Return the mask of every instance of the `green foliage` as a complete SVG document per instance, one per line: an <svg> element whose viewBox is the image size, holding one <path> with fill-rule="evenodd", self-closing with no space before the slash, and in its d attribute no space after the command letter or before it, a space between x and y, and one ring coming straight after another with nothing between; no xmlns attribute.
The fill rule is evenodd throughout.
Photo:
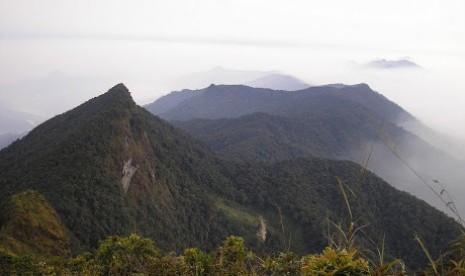
<svg viewBox="0 0 465 276"><path fill-rule="evenodd" d="M134 234L133 234L126 238L115 236L110 237L101 242L95 254L95 263L102 268L102 273L106 275L139 273L147 271L147 265L149 264L159 255L160 251L158 250L150 239L142 238Z"/></svg>
<svg viewBox="0 0 465 276"><path fill-rule="evenodd" d="M183 260L185 264L186 268L186 273L190 275L209 275L212 273L214 266L214 261L213 256L202 251L197 248L189 248L184 251Z"/></svg>
<svg viewBox="0 0 465 276"><path fill-rule="evenodd" d="M272 275L297 275L300 273L301 267L301 258L295 254L291 252L281 252L275 260L275 264L272 270Z"/></svg>
<svg viewBox="0 0 465 276"><path fill-rule="evenodd" d="M192 276L207 275L343 275L349 276L370 275L376 276L389 275L406 275L405 270L393 267L400 263L396 261L378 266L372 264L367 260L359 256L360 252L355 249L338 249L327 247L320 253L308 255L301 257L290 251L278 253L276 257L268 255L258 255L254 252L248 251L242 238L234 236L228 237L216 250L216 254L205 253L197 248L186 249L183 254L178 256L174 253L161 254L150 239L142 238L134 233L127 237L111 236L100 242L97 251L93 253L84 253L74 258L65 260L50 258L46 260L40 260L24 256L20 256L0 248L0 274L11 275L129 275L188 275ZM441 275L462 275L465 258L450 260L450 265L441 268ZM420 275L431 275L430 271L426 268ZM455 252L456 245L452 245L450 253Z"/></svg>
<svg viewBox="0 0 465 276"><path fill-rule="evenodd" d="M37 273L40 271L37 265L32 258L25 256L19 256L5 249L0 248L0 275L13 275L17 274L19 275L29 273Z"/></svg>
<svg viewBox="0 0 465 276"><path fill-rule="evenodd" d="M367 260L356 257L357 251L353 250L345 251L347 250L338 250L331 248L326 248L320 255L312 255L304 257L302 263L302 271L304 275L351 275L355 276L360 275L370 275L369 264Z"/></svg>
<svg viewBox="0 0 465 276"><path fill-rule="evenodd" d="M461 234L450 246L448 250L437 259L438 260L431 261L427 268L422 271L425 275L465 275L465 234ZM424 245L425 249L428 245Z"/></svg>
<svg viewBox="0 0 465 276"><path fill-rule="evenodd" d="M221 274L228 275L233 275L237 273L245 274L247 270L246 263L247 254L243 238L239 237L231 236L226 239L223 243L223 246L220 247L218 253L218 257L217 257L219 261L218 265L218 269Z"/></svg>
<svg viewBox="0 0 465 276"><path fill-rule="evenodd" d="M185 250L183 255L177 257L173 252L162 256L156 248L155 250L151 241L133 234L127 238L112 236L101 242L99 247L94 254L87 253L70 260L63 270L69 273L79 273L99 275L126 275L131 274L166 275L252 275L270 272L274 275L296 275L300 270L300 257L291 252L281 253L277 258L272 260L274 266L267 268L253 252L247 250L241 237L229 236L216 251L216 254L208 254L196 248L190 248Z"/></svg>

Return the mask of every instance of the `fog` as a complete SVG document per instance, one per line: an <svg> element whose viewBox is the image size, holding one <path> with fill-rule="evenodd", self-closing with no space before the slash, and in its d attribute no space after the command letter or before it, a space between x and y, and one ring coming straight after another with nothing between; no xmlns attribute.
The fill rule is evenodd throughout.
<svg viewBox="0 0 465 276"><path fill-rule="evenodd" d="M251 1L139 1L135 4L127 0L104 1L49 1L0 1L0 102L18 110L34 112L51 116L78 104L90 97L98 95L116 83L123 82L130 88L137 102L146 103L174 89L183 89L180 78L219 66L230 69L260 71L278 71L295 76L311 84L365 82L430 125L451 135L465 137L465 128L460 125L465 120L465 96L462 78L465 68L465 19L462 12L465 8L463 1L400 1L376 2L359 0L351 1ZM422 69L382 69L366 68L365 64L378 59L395 60L406 59L419 65Z"/></svg>
<svg viewBox="0 0 465 276"><path fill-rule="evenodd" d="M455 218L458 216L451 211L451 207L455 209L462 219L465 212L465 202L462 200L465 196L465 189L463 185L465 182L465 173L463 169L465 162L445 153L440 149L423 142L414 136L405 136L401 140L395 141L388 137L381 138L379 141L366 141L360 149L353 152L349 153L350 159L363 165L366 165L368 169L398 189L408 192L425 201Z"/></svg>
<svg viewBox="0 0 465 276"><path fill-rule="evenodd" d="M352 84L364 82L432 127L453 136L465 137L465 114L462 75L465 70L465 62L461 63L455 56L418 55L413 61L419 64L421 68L378 69L368 68L363 64L379 57L353 50L335 49L326 50L316 47L280 48L256 46L222 45L203 43L179 43L78 40L70 39L17 41L3 40L0 44L0 54L2 60L0 82L1 103L16 109L50 116L64 111L84 101L105 91L116 83L123 82L129 87L136 101L143 105L171 91L186 88L199 88L200 84L208 85L208 79L187 87L186 77L203 71L207 71L219 65L228 69L262 71L270 71L275 70L292 75L314 85L332 83L341 83ZM382 57L397 59L395 55L385 53Z"/></svg>

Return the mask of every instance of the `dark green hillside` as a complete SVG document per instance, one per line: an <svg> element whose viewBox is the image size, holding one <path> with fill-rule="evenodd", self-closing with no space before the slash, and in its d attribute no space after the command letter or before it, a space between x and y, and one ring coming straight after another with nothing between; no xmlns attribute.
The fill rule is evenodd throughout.
<svg viewBox="0 0 465 276"><path fill-rule="evenodd" d="M413 194L423 199L444 211L449 211L440 200L391 152L383 143L393 146L398 153L426 179L439 179L455 197L457 206L461 212L465 211L465 204L458 200L463 193L463 189L459 185L465 180L465 176L461 169L465 165L460 161L433 147L418 137L392 123L384 122L378 117L367 110L355 109L351 113L349 104L347 107L320 112L312 111L312 115L296 117L289 117L259 113L247 115L238 118L224 119L197 119L189 121L172 121L174 125L186 130L192 135L226 158L235 160L268 161L284 160L299 157L309 157L314 156L335 159L351 160L363 164L366 160L368 151L372 150L368 164L370 169L396 187ZM443 187L430 182L439 193Z"/></svg>
<svg viewBox="0 0 465 276"><path fill-rule="evenodd" d="M174 125L186 130L193 136L203 142L211 148L229 158L241 160L259 160L272 161L290 159L297 157L317 156L335 159L350 159L356 161L362 160L364 154L360 152L370 139L375 139L377 130L382 124L381 118L374 116L366 110L361 110L357 112L350 112L351 105L338 108L339 112L323 111L309 111L307 116L287 117L270 114L256 113L232 119L197 119L189 121L171 121ZM406 135L405 131L389 123L385 123L384 130L391 137L395 137L397 142Z"/></svg>
<svg viewBox="0 0 465 276"><path fill-rule="evenodd" d="M325 231L328 220L347 222L347 212L336 177L340 178L355 191L357 198L352 198L355 214L363 217L363 222L371 225L366 230L370 238L379 243L385 233L388 255L404 258L409 265L416 267L425 263L425 258L411 237L417 232L429 244L432 254L437 255L459 234L459 227L451 219L420 201L391 187L370 173L360 182L361 167L354 163L317 159L288 161L279 163L239 163L222 160L184 132L173 127L135 104L125 86L120 83L106 93L83 104L40 125L26 136L0 152L0 206L7 206L9 201L25 191L34 189L53 207L70 233L68 238L73 245L73 254L82 249L94 249L99 241L109 235L135 233L154 239L164 251L179 250L192 246L210 250L230 235L243 236L252 249L270 253L288 248L298 253L319 252L326 244ZM260 224L260 216L267 221L267 236L264 243L259 242L256 234ZM369 248L373 248L364 235L359 242ZM2 220L0 227L9 227L8 220ZM283 215L284 235L280 221L279 212ZM0 247L11 247L0 243Z"/></svg>
<svg viewBox="0 0 465 276"><path fill-rule="evenodd" d="M231 118L255 112L265 112L269 110L274 110L280 105L286 94L295 92L276 91L271 89L253 88L242 85L211 85L202 91L201 95L190 98L181 102L177 105L165 112L159 113L159 116L168 120L187 120L197 118ZM157 113L152 103L151 111Z"/></svg>
<svg viewBox="0 0 465 276"><path fill-rule="evenodd" d="M357 85L336 87L326 86L313 87L298 91L278 91L267 89L260 89L237 85L213 85L199 92L185 91L185 95L195 94L197 96L184 99L169 110L164 109L157 112L157 104L175 96L168 95L148 106L149 110L181 127L216 151L224 154L229 158L256 160L280 160L303 156L319 156L328 158L347 159L360 162L364 159L368 144L374 142L380 133L399 145L406 140L420 140L396 125L399 120L415 120L410 114L365 84ZM412 154L417 149L408 151Z"/></svg>
<svg viewBox="0 0 465 276"><path fill-rule="evenodd" d="M347 211L337 178L341 179L347 185L352 212L356 218L360 218L359 225L369 225L360 236L359 245L374 250L374 245L367 241L367 236L379 246L383 235L387 238L386 248L391 256L402 256L410 266L417 267L427 261L421 249L412 238L415 233L419 234L434 251L444 250L442 244L447 243L444 236L458 236L460 232L453 220L445 217L443 213L431 207L426 203L406 193L398 191L373 174L368 172L361 181L360 176L360 166L352 162L317 159L298 159L275 163L258 165L247 164L235 166L224 174L236 180L238 195L235 201L247 206L252 206L256 209L272 211L267 219L279 229L276 205L281 206L285 219L286 235L291 237L292 250L300 254L307 251L299 246L303 244L313 249L324 247L328 218L334 222L341 222L347 225Z"/></svg>
<svg viewBox="0 0 465 276"><path fill-rule="evenodd" d="M256 113L232 119L198 119L187 121L172 121L171 123L176 126L187 130L190 134L210 147L210 148L228 158L240 160L262 160L275 161L307 156L328 156L328 151L332 155L336 155L337 146L333 147L332 139L326 140L320 137L324 135L315 128L304 128L304 123L284 117L260 113ZM308 135L303 135L302 132L308 132ZM311 137L315 137L315 139L308 139Z"/></svg>
<svg viewBox="0 0 465 276"><path fill-rule="evenodd" d="M459 212L465 213L465 203L459 201L465 194L461 185L465 180L465 174L461 168L465 163L428 144L425 140L402 127L408 122L417 126L423 125L402 108L364 84L348 86L321 86L293 92L251 88L246 86L230 85L210 86L197 96L183 101L169 111L161 112L160 116L170 120L173 124L186 130L193 136L228 159L273 161L312 156L334 159L351 160L364 165L370 152L369 168L384 179L399 189L409 192L446 212L450 211L436 195L383 144L388 144L408 163L430 183L438 193L444 188L430 180L438 179L454 197ZM447 197L446 202L452 201Z"/></svg>
<svg viewBox="0 0 465 276"><path fill-rule="evenodd" d="M201 241L199 233L206 233L203 215L209 209L208 194L204 188L215 180L220 188L221 179L213 178L214 173L205 172L209 162L208 153L184 134L151 115L143 109L135 105L124 85L118 85L103 95L46 122L29 133L26 137L3 150L0 155L0 202L6 201L10 195L32 188L38 190L54 206L64 222L75 235L80 245L88 249L109 234L121 234L137 231L145 235L160 237L163 247L170 250L183 247L187 244L206 245L206 241ZM131 170L135 170L130 182Z"/></svg>

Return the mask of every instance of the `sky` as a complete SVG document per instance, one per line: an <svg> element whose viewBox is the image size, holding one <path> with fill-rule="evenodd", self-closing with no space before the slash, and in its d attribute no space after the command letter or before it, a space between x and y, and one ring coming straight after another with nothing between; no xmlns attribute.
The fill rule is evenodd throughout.
<svg viewBox="0 0 465 276"><path fill-rule="evenodd" d="M0 0L0 104L18 110L50 116L60 113L104 92L117 83L124 82L138 104L145 104L173 90L185 88L179 80L186 75L206 71L218 66L234 70L277 71L292 75L312 84L342 83L353 84L363 82L400 105L430 126L448 134L465 138L465 16L465 1L395 0L386 1L338 0L314 1L242 0L140 1L106 0L93 1L49 0ZM420 67L383 69L364 66L369 62L377 59L396 60L405 59L416 63Z"/></svg>

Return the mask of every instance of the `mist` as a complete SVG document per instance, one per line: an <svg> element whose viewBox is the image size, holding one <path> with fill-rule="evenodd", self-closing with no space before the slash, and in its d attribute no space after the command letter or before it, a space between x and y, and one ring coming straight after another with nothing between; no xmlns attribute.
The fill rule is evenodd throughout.
<svg viewBox="0 0 465 276"><path fill-rule="evenodd" d="M319 85L331 83L341 83L352 84L364 82L380 93L398 104L428 125L452 136L465 138L465 130L461 125L465 119L465 94L461 93L463 86L460 73L465 71L464 64L457 64L453 56L447 61L433 68L435 57L426 56L413 59L421 68L384 69L368 68L363 65L377 57L354 51L335 50L331 51L315 48L279 48L255 46L222 45L194 43L164 43L154 42L134 43L122 41L96 41L52 40L50 41L32 41L21 47L11 46L1 51L3 61L17 66L9 67L2 65L0 80L1 102L16 109L51 116L64 111L83 102L90 97L99 95L116 83L123 82L129 87L137 103L144 104L172 91L187 88L200 88L218 80L216 78L200 80L194 85L184 80L190 76L221 66L227 69L239 71L249 71L251 79L261 73L277 71L294 76L308 83ZM21 58L33 49L42 53L33 60ZM230 80L223 78L224 83L238 83L237 77L230 76ZM75 56L77 45L82 48L79 52L84 58ZM12 41L2 41L3 49L7 46Z"/></svg>
<svg viewBox="0 0 465 276"><path fill-rule="evenodd" d="M360 0L352 1L295 1L291 4L277 0L269 1L265 4L259 1L238 1L223 4L216 1L192 1L186 0L163 2L143 1L137 4L125 0L94 2L88 1L72 2L51 0L45 3L41 1L0 1L0 103L17 110L51 116L64 111L104 92L115 84L122 82L129 87L137 103L144 104L172 91L186 88L185 78L219 66L231 70L262 72L277 71L294 76L310 84L344 83L351 84L363 82L400 105L428 125L449 135L465 139L465 129L461 124L465 119L465 97L462 78L465 67L465 22L462 12L465 6L462 1L391 1L384 3L373 3ZM365 65L376 60L407 60L416 64L420 68L370 68Z"/></svg>
<svg viewBox="0 0 465 276"><path fill-rule="evenodd" d="M465 197L465 173L462 168L465 167L465 161L457 158L444 152L442 148L433 146L414 135L407 135L400 141L394 141L386 136L377 141L366 141L360 149L354 152L347 153L351 160L360 164L400 190L405 191L423 200L455 218L458 219L457 214L463 219L463 215L465 212L465 203L461 199Z"/></svg>

